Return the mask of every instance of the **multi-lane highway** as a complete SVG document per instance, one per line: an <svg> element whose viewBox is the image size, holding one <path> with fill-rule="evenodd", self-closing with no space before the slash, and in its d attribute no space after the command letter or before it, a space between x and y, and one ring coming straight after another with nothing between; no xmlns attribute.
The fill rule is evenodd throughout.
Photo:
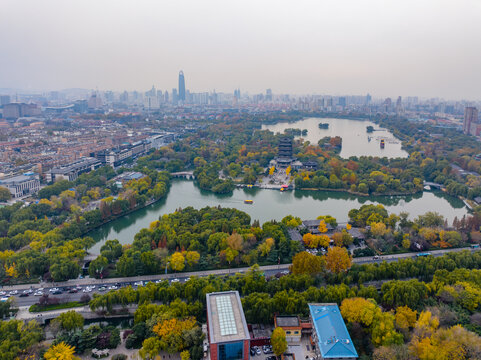
<svg viewBox="0 0 481 360"><path fill-rule="evenodd" d="M89 278L77 279L59 283L43 283L36 285L22 285L10 286L0 289L0 296L4 301L8 297L14 297L16 302L17 306L28 306L36 303L42 294L48 294L50 298L58 298L61 302L72 301L79 301L84 294L104 293L117 288L130 285L135 288L146 284L146 282L156 282L167 278L171 283L180 282L185 282L191 277L195 276L199 277L231 275L248 272L249 268L244 268L224 269L185 273L141 276L133 277L102 279L95 279ZM361 264L373 263L385 261L390 262L402 259L419 257L420 253L406 253L404 254L388 255L377 257L369 257L353 258L354 263ZM281 264L277 265L261 266L259 269L267 276L282 275L288 273L290 264ZM441 256L451 252L456 252L466 250L473 252L480 249L466 248L457 248L432 251L428 253L423 253L427 256ZM27 296L23 294L26 292L30 292ZM55 287L59 291L52 291Z"/></svg>

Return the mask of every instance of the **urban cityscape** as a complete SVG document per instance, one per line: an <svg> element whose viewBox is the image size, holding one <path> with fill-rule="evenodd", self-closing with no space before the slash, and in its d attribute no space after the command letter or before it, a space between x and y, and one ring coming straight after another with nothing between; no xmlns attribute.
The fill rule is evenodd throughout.
<svg viewBox="0 0 481 360"><path fill-rule="evenodd" d="M309 1L302 5L291 1L233 4L186 0L173 4L152 1L69 4L54 0L44 3L7 0L5 9L11 16L0 16L0 35L5 49L0 68L0 360L158 359L163 360L307 360L340 359L384 360L481 359L481 96L478 69L481 53L471 45L481 38L481 26L474 21L481 8L471 0L454 3L429 1L423 4L363 0L332 4ZM459 39L448 51L446 40ZM22 13L23 25L14 21Z"/></svg>

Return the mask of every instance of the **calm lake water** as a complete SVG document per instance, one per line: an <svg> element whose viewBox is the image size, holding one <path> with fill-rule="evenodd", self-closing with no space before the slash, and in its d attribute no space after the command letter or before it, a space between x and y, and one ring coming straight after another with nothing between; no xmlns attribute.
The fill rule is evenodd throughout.
<svg viewBox="0 0 481 360"><path fill-rule="evenodd" d="M308 118L294 122L285 122L272 125L262 125L262 130L269 130L275 133L282 133L289 128L308 129L307 135L302 137L311 143L317 145L318 141L323 138L329 136L333 137L339 135L342 139L342 148L340 156L344 158L348 158L352 156L374 156L392 158L400 157L404 158L408 156L407 152L401 149L401 142L391 133L387 130L370 121L360 120L329 118ZM366 126L373 126L377 131L368 134L366 131ZM329 129L319 129L319 123L329 123ZM385 148L381 150L380 145L381 138L385 140Z"/></svg>
<svg viewBox="0 0 481 360"><path fill-rule="evenodd" d="M450 224L456 215L459 219L468 212L462 201L441 192L426 192L412 196L359 197L347 193L328 191L313 191L299 190L284 192L273 190L252 188L248 189L235 189L231 196L219 195L204 191L198 188L193 181L181 180L174 180L166 198L145 208L106 224L88 234L98 241L90 251L94 254L98 254L101 246L108 239L117 239L123 244L132 243L136 233L145 228L153 221L158 220L161 215L173 212L177 209L192 206L197 209L210 206L234 207L249 214L252 220L258 219L262 223L272 219L281 220L284 216L291 214L306 219L313 219L320 215L332 215L340 222L346 222L348 218L348 211L353 208L358 208L364 204L383 204L389 211L397 214L403 211L408 212L412 218L430 211L436 211L446 217ZM251 205L244 204L244 199L251 199L255 202Z"/></svg>

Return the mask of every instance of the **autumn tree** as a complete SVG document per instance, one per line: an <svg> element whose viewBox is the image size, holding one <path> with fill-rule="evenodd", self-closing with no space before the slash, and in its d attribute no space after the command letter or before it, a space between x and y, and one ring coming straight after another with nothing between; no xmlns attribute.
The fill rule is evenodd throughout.
<svg viewBox="0 0 481 360"><path fill-rule="evenodd" d="M264 242L259 245L258 248L261 253L262 256L267 256L270 252L275 243L274 239L272 238L267 238Z"/></svg>
<svg viewBox="0 0 481 360"><path fill-rule="evenodd" d="M177 271L181 271L184 269L185 265L185 259L181 252L176 252L171 256L170 261L170 266L172 270Z"/></svg>
<svg viewBox="0 0 481 360"><path fill-rule="evenodd" d="M400 329L406 329L414 327L414 326L416 322L417 312L411 309L407 306L396 307L396 311L395 318L396 326Z"/></svg>
<svg viewBox="0 0 481 360"><path fill-rule="evenodd" d="M282 355L287 349L286 333L285 332L281 327L276 327L272 333L271 338L272 349L275 355L278 356Z"/></svg>
<svg viewBox="0 0 481 360"><path fill-rule="evenodd" d="M296 254L293 258L292 264L290 269L292 273L297 275L301 274L316 275L320 273L323 270L325 262L324 258L314 255L304 251Z"/></svg>
<svg viewBox="0 0 481 360"><path fill-rule="evenodd" d="M185 252L185 259L188 265L191 267L198 263L198 262L200 258L200 254L196 251L189 251Z"/></svg>
<svg viewBox="0 0 481 360"><path fill-rule="evenodd" d="M326 233L328 231L326 223L324 220L321 220L319 224L318 229L321 233Z"/></svg>
<svg viewBox="0 0 481 360"><path fill-rule="evenodd" d="M386 232L386 226L384 223L380 222L375 222L371 224L371 232L375 237L379 237L383 236Z"/></svg>
<svg viewBox="0 0 481 360"><path fill-rule="evenodd" d="M74 356L75 351L75 347L68 345L64 342L60 342L59 344L53 345L48 349L44 355L45 360L78 360L81 358Z"/></svg>
<svg viewBox="0 0 481 360"><path fill-rule="evenodd" d="M334 273L338 273L346 271L351 267L352 260L348 253L346 248L339 247L335 246L328 249L326 257L326 268L330 271Z"/></svg>

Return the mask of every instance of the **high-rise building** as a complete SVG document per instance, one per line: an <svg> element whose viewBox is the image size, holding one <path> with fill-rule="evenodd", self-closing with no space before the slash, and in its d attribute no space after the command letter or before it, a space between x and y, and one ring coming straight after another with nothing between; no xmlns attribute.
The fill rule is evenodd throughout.
<svg viewBox="0 0 481 360"><path fill-rule="evenodd" d="M179 77L178 82L179 82L178 89L178 100L183 102L186 100L185 87L185 81L183 72L182 69L179 73Z"/></svg>
<svg viewBox="0 0 481 360"><path fill-rule="evenodd" d="M367 104L365 105L369 105L372 99L371 95L368 93L366 96L365 102Z"/></svg>
<svg viewBox="0 0 481 360"><path fill-rule="evenodd" d="M0 106L2 106L10 103L10 96L8 95L3 95L1 96L0 97Z"/></svg>
<svg viewBox="0 0 481 360"><path fill-rule="evenodd" d="M271 89L267 89L266 92L266 98L265 96L266 101L272 101L272 91Z"/></svg>
<svg viewBox="0 0 481 360"><path fill-rule="evenodd" d="M464 114L463 131L465 134L478 135L477 127L478 121L478 111L476 107L466 107L465 110Z"/></svg>

